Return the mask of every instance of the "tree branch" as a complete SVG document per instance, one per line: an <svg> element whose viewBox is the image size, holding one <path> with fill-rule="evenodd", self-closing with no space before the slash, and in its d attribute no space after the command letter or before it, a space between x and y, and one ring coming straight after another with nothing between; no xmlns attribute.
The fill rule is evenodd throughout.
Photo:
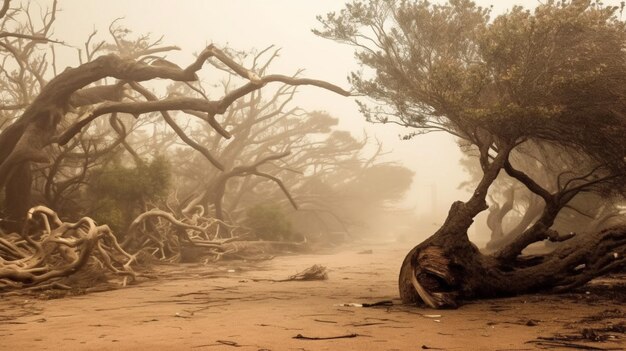
<svg viewBox="0 0 626 351"><path fill-rule="evenodd" d="M517 179L526 186L529 190L543 198L547 203L553 200L553 195L546 190L542 187L526 174L525 173L514 168L508 159L504 164L504 168L507 174L513 178Z"/></svg>
<svg viewBox="0 0 626 351"><path fill-rule="evenodd" d="M175 122L169 113L164 110L159 111L166 122L185 143L201 153L207 160L217 168L223 171L224 167L211 153L208 149L191 139ZM145 97L150 102L154 102L157 98L157 97L138 83L130 83L130 85L137 91Z"/></svg>
<svg viewBox="0 0 626 351"><path fill-rule="evenodd" d="M290 202L294 209L298 210L298 206L294 199L282 181L278 178L263 172L255 171L250 173L252 173L252 174L269 179L273 181L278 185Z"/></svg>
<svg viewBox="0 0 626 351"><path fill-rule="evenodd" d="M4 18L9 9L11 0L4 0L2 8L0 8L0 19Z"/></svg>

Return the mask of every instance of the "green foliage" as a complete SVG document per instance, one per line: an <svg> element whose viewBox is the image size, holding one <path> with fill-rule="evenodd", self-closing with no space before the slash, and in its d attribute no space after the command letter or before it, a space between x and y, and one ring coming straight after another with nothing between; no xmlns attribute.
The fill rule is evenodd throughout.
<svg viewBox="0 0 626 351"><path fill-rule="evenodd" d="M626 116L621 112L626 102L626 24L617 18L619 7L605 7L586 1L546 1L533 11L516 7L490 21L489 11L468 0L452 0L440 5L424 0L358 0L348 4L342 11L318 18L323 28L314 32L320 36L353 46L358 59L364 68L352 74L351 81L357 93L373 98L375 102L360 102L360 108L368 120L384 123L392 122L415 128L412 135L444 130L472 145L496 151L503 145L524 145L528 143L550 145L560 149L551 155L558 157L559 153L575 154L578 159L575 167L567 170L584 172L599 166L597 174L612 182L612 188L624 187L626 175ZM529 153L530 158L538 157L536 153Z"/></svg>
<svg viewBox="0 0 626 351"><path fill-rule="evenodd" d="M245 225L252 229L255 234L259 239L271 241L287 241L294 240L296 235L292 229L291 223L287 218L283 211L277 206L272 204L262 204L251 207L247 211L247 217L245 221Z"/></svg>
<svg viewBox="0 0 626 351"><path fill-rule="evenodd" d="M621 111L626 98L626 56L624 49L626 25L615 16L619 8L594 6L586 1L560 2L548 1L533 12L517 7L489 22L489 11L467 0L455 0L439 6L424 0L402 1L372 0L353 2L340 12L319 18L323 28L315 31L318 35L354 46L357 58L366 69L353 73L351 80L357 92L377 100L376 104L360 104L368 119L384 123L393 121L417 128L421 133L444 130L474 143L478 129L510 143L525 139L539 139L566 145L576 145L597 159L610 160L623 166L626 146L621 140L626 133L626 122Z"/></svg>
<svg viewBox="0 0 626 351"><path fill-rule="evenodd" d="M109 197L105 197L98 200L96 210L93 216L97 223L102 224L107 224L116 233L120 233L123 229L127 227L127 219L124 215L123 210L124 204L121 204L117 201Z"/></svg>
<svg viewBox="0 0 626 351"><path fill-rule="evenodd" d="M147 164L142 164L131 168L123 166L117 163L95 172L93 179L88 188L88 196L96 205L92 215L98 223L108 224L116 232L125 229L136 215L144 209L145 203L159 201L167 195L171 179L170 165L165 157L157 156L153 161Z"/></svg>
<svg viewBox="0 0 626 351"><path fill-rule="evenodd" d="M158 157L149 164L144 164L131 168L127 168L119 164L115 164L108 168L101 170L91 185L90 190L96 195L103 195L119 201L129 202L143 199L148 200L161 198L167 194L170 178L170 169L169 164L164 157Z"/></svg>

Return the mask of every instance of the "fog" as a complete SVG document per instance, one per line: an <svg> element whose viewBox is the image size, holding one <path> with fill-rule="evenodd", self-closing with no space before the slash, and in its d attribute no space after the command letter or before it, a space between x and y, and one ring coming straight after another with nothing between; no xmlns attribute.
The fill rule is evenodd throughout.
<svg viewBox="0 0 626 351"><path fill-rule="evenodd" d="M299 69L304 69L303 76L325 80L349 89L346 78L351 71L358 70L351 48L316 36L310 30L319 26L315 16L342 9L342 1L299 1L283 0L261 1L242 0L230 1L184 1L173 4L168 1L92 1L68 0L61 3L55 35L71 47L59 50L58 62L75 65L76 49L82 48L88 34L95 29L98 37L108 39L108 26L117 18L119 25L129 28L137 35L150 33L153 38L163 37L163 44L179 46L182 50L166 54L169 60L183 65L192 60L192 55L210 43L239 50L263 49L271 45L281 49L280 58L272 64L272 73L293 74ZM311 87L301 87L292 104L310 111L323 110L340 119L338 129L348 130L355 136L368 135L381 141L389 153L385 156L386 160L399 162L415 172L413 184L400 206L425 219L421 224L431 226L418 230L425 235L439 227L453 201L467 198L469 194L458 185L468 179L468 174L458 165L461 154L455 140L446 133L423 135L407 141L400 138L411 130L394 125L374 125L366 122L353 99ZM536 1L493 1L482 0L477 2L481 6L493 6L493 15L498 14L514 5L535 6Z"/></svg>
<svg viewBox="0 0 626 351"><path fill-rule="evenodd" d="M353 43L348 46L314 35L319 16L343 9L344 0L0 0L0 251L0 349L119 350L389 350L503 350L544 348L609 349L597 345L623 346L626 312L619 308L626 300L626 145L626 117L621 113L626 103L626 27L620 17L625 1L475 1L491 11L489 17L471 1L455 0L443 8L426 1L365 0L342 19L328 18L320 35ZM365 96L354 98L347 76L361 70L374 74L383 87L357 81L354 89ZM381 110L358 111L370 96L385 102ZM531 9L542 4L534 14L517 8L497 22L492 19L518 5ZM367 123L364 115L384 116L385 124ZM350 24L363 24L363 34Z"/></svg>

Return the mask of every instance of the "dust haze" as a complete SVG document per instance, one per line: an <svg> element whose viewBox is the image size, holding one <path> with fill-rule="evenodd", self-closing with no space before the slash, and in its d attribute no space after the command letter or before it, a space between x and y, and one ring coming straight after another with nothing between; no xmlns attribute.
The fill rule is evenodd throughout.
<svg viewBox="0 0 626 351"><path fill-rule="evenodd" d="M82 47L86 34L97 28L100 37L106 38L108 27L113 20L123 17L118 23L132 30L135 35L151 33L156 39L163 35L163 42L181 47L180 52L169 52L166 56L175 62L187 62L192 54L209 43L244 51L261 50L271 45L280 50L280 55L270 67L270 72L292 74L304 68L303 75L343 85L347 85L346 78L352 70L358 69L351 50L310 34L312 29L318 26L315 16L341 9L341 2L309 2L273 1L265 3L250 1L187 1L168 11L161 10L170 6L166 2L153 2L148 10L144 4L112 1L107 3L93 2L86 3L69 1L60 5L59 22L56 33L77 48ZM380 160L386 162L396 162L412 170L415 174L410 188L398 204L405 212L412 212L426 227L421 235L426 236L442 222L451 202L468 196L468 192L458 186L470 176L457 165L462 155L453 137L441 134L428 135L408 141L400 139L411 131L400 126L368 124L359 112L355 101L312 88L301 88L291 104L309 111L322 110L339 119L336 129L348 131L357 138L367 134L373 143L375 138L382 142L386 154ZM499 2L493 11L502 11L519 2ZM75 51L68 49L66 53L71 66ZM217 73L212 72L210 78L215 79Z"/></svg>
<svg viewBox="0 0 626 351"><path fill-rule="evenodd" d="M0 89L0 330L2 349L125 350L411 350L623 349L625 345L626 186L624 96L625 88L623 1L391 1L196 0L168 1L3 0L0 12Z"/></svg>

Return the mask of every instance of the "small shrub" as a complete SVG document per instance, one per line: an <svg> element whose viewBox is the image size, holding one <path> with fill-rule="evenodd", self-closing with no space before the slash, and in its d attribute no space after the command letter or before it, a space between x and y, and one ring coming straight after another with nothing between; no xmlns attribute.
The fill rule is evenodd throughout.
<svg viewBox="0 0 626 351"><path fill-rule="evenodd" d="M264 205L257 205L252 207L247 210L247 217L245 223L245 225L252 229L258 239L270 241L294 241L298 235L293 231L291 222L287 218L286 216L278 206L271 204L266 204Z"/></svg>
<svg viewBox="0 0 626 351"><path fill-rule="evenodd" d="M156 202L163 198L167 195L170 184L171 175L169 162L163 157L157 156L152 162L134 167L125 167L119 164L114 164L98 171L94 175L88 189L88 198L94 202L93 217L99 224L107 224L117 233L127 228L131 221L140 213L147 202Z"/></svg>

